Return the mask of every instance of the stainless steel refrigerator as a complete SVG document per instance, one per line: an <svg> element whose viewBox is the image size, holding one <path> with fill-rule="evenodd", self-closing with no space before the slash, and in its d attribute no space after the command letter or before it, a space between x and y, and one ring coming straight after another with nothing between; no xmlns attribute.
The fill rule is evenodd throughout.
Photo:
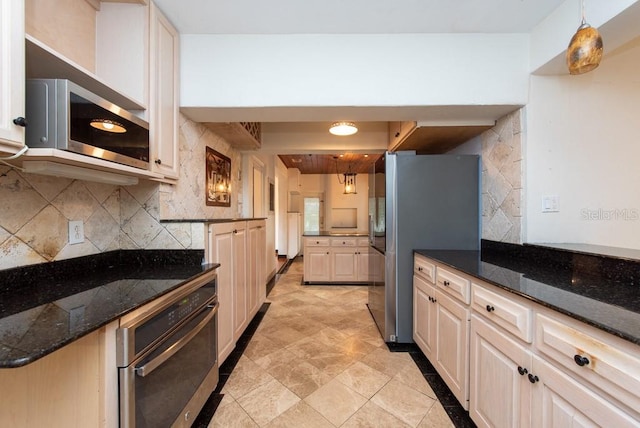
<svg viewBox="0 0 640 428"><path fill-rule="evenodd" d="M480 246L480 158L475 155L417 155L413 152L387 153L378 160L369 176L370 260L370 278L368 298L369 309L385 342L413 343L413 305L412 299L413 249L446 249L477 250Z"/></svg>

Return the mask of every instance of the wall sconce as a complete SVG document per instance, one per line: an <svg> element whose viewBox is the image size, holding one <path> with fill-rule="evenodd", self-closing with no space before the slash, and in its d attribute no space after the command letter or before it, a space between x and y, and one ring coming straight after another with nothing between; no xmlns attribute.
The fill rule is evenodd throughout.
<svg viewBox="0 0 640 428"><path fill-rule="evenodd" d="M566 58L568 68L571 75L577 75L586 73L598 67L601 61L603 53L603 41L597 29L586 23L585 16L584 0L581 1L582 10L582 17L581 24L571 40L567 49Z"/></svg>

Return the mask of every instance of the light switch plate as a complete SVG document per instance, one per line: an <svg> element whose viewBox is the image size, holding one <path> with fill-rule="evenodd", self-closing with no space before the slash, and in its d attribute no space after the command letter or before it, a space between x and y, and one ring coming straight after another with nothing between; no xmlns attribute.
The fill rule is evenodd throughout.
<svg viewBox="0 0 640 428"><path fill-rule="evenodd" d="M542 199L542 211L543 213L554 212L559 212L559 197L556 195L545 195Z"/></svg>
<svg viewBox="0 0 640 428"><path fill-rule="evenodd" d="M84 242L84 234L83 221L79 220L75 221L71 220L68 224L69 228L68 237L69 244L76 244Z"/></svg>

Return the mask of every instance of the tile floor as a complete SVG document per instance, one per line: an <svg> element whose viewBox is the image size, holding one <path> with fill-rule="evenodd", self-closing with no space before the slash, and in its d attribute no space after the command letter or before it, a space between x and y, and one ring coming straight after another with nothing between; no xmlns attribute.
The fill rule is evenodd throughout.
<svg viewBox="0 0 640 428"><path fill-rule="evenodd" d="M368 311L366 286L301 286L302 262L297 259L278 280L267 299L271 304L222 389L223 397L208 427L453 427L451 420L411 355L406 352L390 352L382 340Z"/></svg>

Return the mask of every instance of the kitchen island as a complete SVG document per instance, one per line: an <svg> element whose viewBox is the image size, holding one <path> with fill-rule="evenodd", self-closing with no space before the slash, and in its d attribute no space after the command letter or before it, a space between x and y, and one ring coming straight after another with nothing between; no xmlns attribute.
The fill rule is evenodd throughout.
<svg viewBox="0 0 640 428"><path fill-rule="evenodd" d="M305 232L303 236L304 273L303 280L304 284L317 283L322 283L326 284L337 283L343 284L348 283L360 284L368 282L370 277L369 267L370 254L368 233L357 231L351 232L319 231Z"/></svg>

